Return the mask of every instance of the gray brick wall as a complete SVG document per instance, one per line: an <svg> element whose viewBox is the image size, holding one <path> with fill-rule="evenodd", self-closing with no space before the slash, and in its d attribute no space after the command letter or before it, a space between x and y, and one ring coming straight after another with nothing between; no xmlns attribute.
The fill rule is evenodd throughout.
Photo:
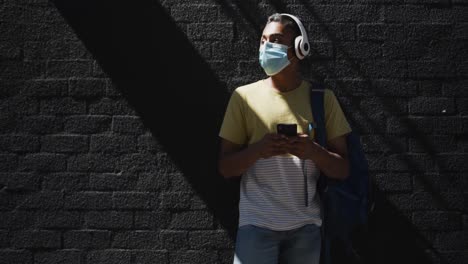
<svg viewBox="0 0 468 264"><path fill-rule="evenodd" d="M181 0L121 2L92 1L0 0L0 264L105 263L232 263L236 220L237 183L227 183L216 173L217 133L229 93L237 86L265 77L257 61L258 42L266 17L274 11L295 13L307 27L313 51L305 65L304 76L322 81L336 93L352 125L361 135L378 192L377 206L367 243L360 248L364 263L468 263L468 115L468 66L468 0L347 0L287 1L265 0L243 1Z"/></svg>

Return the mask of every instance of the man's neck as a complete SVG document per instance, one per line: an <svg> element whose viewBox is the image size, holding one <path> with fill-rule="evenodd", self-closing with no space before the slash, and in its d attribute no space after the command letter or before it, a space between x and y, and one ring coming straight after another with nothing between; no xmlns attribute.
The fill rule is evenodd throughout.
<svg viewBox="0 0 468 264"><path fill-rule="evenodd" d="M277 90L281 92L287 92L293 90L298 87L299 87L302 82L302 80L299 74L278 74L268 78L267 80L270 87Z"/></svg>

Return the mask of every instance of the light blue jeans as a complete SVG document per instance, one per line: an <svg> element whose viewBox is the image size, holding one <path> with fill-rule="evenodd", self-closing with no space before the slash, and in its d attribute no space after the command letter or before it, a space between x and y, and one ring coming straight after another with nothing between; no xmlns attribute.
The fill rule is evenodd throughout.
<svg viewBox="0 0 468 264"><path fill-rule="evenodd" d="M296 264L318 264L320 259L321 241L321 237L320 226L309 224L296 229L285 231L275 231L264 228L251 225L247 225L239 227L236 240L234 264L275 264L279 263Z"/></svg>

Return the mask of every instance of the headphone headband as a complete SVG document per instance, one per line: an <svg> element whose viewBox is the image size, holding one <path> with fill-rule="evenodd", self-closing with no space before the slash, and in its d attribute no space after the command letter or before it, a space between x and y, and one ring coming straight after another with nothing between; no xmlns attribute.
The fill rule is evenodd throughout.
<svg viewBox="0 0 468 264"><path fill-rule="evenodd" d="M308 40L307 33L303 25L299 19L295 16L290 14L285 13L281 13L280 15L289 17L294 20L299 28L301 35L301 36L296 37L295 42L295 44L296 54L299 59L302 59L309 54L310 48L310 46Z"/></svg>

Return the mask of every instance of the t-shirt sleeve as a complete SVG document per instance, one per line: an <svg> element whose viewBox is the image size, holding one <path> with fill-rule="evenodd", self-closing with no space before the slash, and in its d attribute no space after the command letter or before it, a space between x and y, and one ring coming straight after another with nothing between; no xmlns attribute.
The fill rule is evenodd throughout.
<svg viewBox="0 0 468 264"><path fill-rule="evenodd" d="M241 95L235 89L229 100L219 134L220 137L237 144L242 145L247 144L247 139L245 115L245 111L243 99Z"/></svg>
<svg viewBox="0 0 468 264"><path fill-rule="evenodd" d="M329 89L325 89L324 99L326 131L327 133L327 139L328 141L348 133L351 132L351 128L347 120L337 99L332 90Z"/></svg>

